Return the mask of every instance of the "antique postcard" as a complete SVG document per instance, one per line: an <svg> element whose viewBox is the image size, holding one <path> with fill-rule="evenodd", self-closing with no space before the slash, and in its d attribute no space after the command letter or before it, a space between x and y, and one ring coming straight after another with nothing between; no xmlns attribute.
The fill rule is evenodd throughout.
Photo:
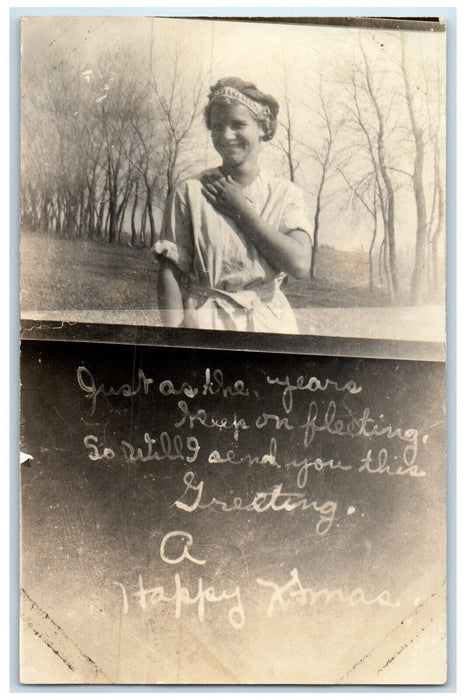
<svg viewBox="0 0 466 700"><path fill-rule="evenodd" d="M444 19L324 18L194 18L90 16L27 16L21 25L21 544L20 683L28 684L400 685L443 685L448 679L447 648L445 327L446 251L446 23Z"/></svg>
<svg viewBox="0 0 466 700"><path fill-rule="evenodd" d="M444 22L374 20L371 25L321 20L318 24L131 17L27 17L22 26L21 165L21 314L26 330L38 320L255 332L419 341L445 342L445 173L446 35ZM256 124L256 142L240 143L243 135L222 133L211 122L228 100L228 89L244 100L235 104ZM251 223L259 214L265 225L281 233L280 241L264 241ZM219 181L233 175L226 192L203 193L206 177Z"/></svg>

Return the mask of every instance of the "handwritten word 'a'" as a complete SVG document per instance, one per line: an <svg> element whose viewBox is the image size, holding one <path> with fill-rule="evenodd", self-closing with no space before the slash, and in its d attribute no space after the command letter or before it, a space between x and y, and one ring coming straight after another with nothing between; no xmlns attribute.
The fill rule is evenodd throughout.
<svg viewBox="0 0 466 700"><path fill-rule="evenodd" d="M77 371L77 379L79 387L85 392L86 396L91 402L91 416L95 412L98 395L107 397L112 396L132 397L140 393L148 394L150 385L153 384L153 379L146 377L143 370L139 369L137 375L136 385L124 384L117 388L110 387L106 389L104 384L97 385L91 372L84 366L80 366Z"/></svg>
<svg viewBox="0 0 466 700"><path fill-rule="evenodd" d="M199 621L204 622L205 618L206 604L220 604L225 601L234 601L236 604L228 610L228 619L231 626L235 629L241 629L245 622L245 616L239 586L237 586L230 592L223 590L218 594L212 586L205 587L202 577L198 579L197 592L191 596L188 588L182 585L180 576L177 572L174 577L174 591L172 595L166 593L164 586L158 585L151 587L145 587L141 573L138 578L138 590L131 595L137 599L139 607L145 611L161 604L174 604L173 614L177 620L181 617L183 606L196 606ZM123 614L129 614L129 601L126 586L118 581L113 583L119 587L122 593L123 605Z"/></svg>
<svg viewBox="0 0 466 700"><path fill-rule="evenodd" d="M293 384L287 375L284 379L274 378L267 376L267 381L269 384L283 386L285 387L282 394L282 403L286 413L290 413L293 406L293 393L296 391L302 391L315 392L320 391L324 392L330 389L340 392L347 392L351 394L356 394L362 391L362 387L358 386L354 380L350 380L344 384L338 384L338 382L326 378L322 383L317 377L311 377L307 380L301 375Z"/></svg>
<svg viewBox="0 0 466 700"><path fill-rule="evenodd" d="M165 563L174 564L178 564L186 559L198 565L202 566L207 562L204 560L200 560L191 555L189 551L194 542L192 535L188 532L176 530L168 533L163 537L160 547L160 557ZM183 548L180 555L173 557L173 551L170 557L166 552L167 543L173 540L176 542L175 546L179 548L179 545L182 544ZM172 548L173 550L173 543L171 543Z"/></svg>
<svg viewBox="0 0 466 700"><path fill-rule="evenodd" d="M368 606L377 605L384 607L399 607L399 602L391 603L389 591L385 590L373 597L367 595L360 587L350 591L344 591L340 588L331 590L324 588L317 590L302 585L296 568L290 572L291 577L282 587L274 582L257 578L257 583L262 586L271 588L272 592L267 612L268 617L272 616L277 608L286 611L292 603L297 603L303 606L312 606L318 603L327 604L336 602L354 607L360 605Z"/></svg>
<svg viewBox="0 0 466 700"><path fill-rule="evenodd" d="M174 504L177 508L189 512L193 512L199 509L217 509L222 512L243 511L262 513L269 511L282 512L291 512L297 510L305 511L311 509L318 514L319 519L315 527L317 535L325 535L332 526L338 504L330 500L319 504L316 500L310 501L303 493L283 492L283 484L274 485L269 491L256 493L251 501L245 503L241 497L233 497L231 504L216 497L204 502L204 481L194 482L195 476L193 472L189 471L184 476L183 480L186 487L182 495Z"/></svg>

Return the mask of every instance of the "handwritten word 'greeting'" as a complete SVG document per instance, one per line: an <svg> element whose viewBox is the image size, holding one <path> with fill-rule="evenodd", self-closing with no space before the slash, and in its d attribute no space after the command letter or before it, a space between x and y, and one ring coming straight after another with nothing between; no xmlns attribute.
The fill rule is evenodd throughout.
<svg viewBox="0 0 466 700"><path fill-rule="evenodd" d="M195 474L189 470L184 476L183 480L186 487L182 495L174 504L177 508L191 513L199 509L211 509L218 508L221 512L240 511L246 511L260 513L268 511L281 512L279 511L290 512L297 510L305 511L310 509L319 514L319 519L316 525L316 534L323 535L328 532L333 523L337 505L334 501L327 501L320 504L315 501L311 501L302 493L290 493L282 492L283 484L276 485L268 491L256 493L250 502L244 503L242 497L234 497L230 504L216 497L207 502L203 502L204 488L204 481L194 484ZM183 501L186 497L188 502Z"/></svg>

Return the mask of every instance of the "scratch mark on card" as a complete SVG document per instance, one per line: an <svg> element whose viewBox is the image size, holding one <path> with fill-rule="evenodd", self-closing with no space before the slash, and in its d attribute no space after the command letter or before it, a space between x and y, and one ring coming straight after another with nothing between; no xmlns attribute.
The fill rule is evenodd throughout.
<svg viewBox="0 0 466 700"><path fill-rule="evenodd" d="M80 649L50 617L45 611L32 600L25 590L21 588L21 616L24 621L32 630L36 636L42 640L71 671L77 675L81 681L97 683L107 683L111 682L92 660Z"/></svg>
<svg viewBox="0 0 466 700"><path fill-rule="evenodd" d="M36 330L61 330L67 326L73 326L77 324L77 322L67 321L63 321L58 325L53 326L46 323L41 323L40 325L36 325L24 328L24 332L30 332Z"/></svg>
<svg viewBox="0 0 466 700"><path fill-rule="evenodd" d="M434 621L433 616L428 613L428 620L424 623L419 623L419 630L413 630L408 641L403 643L396 648L382 665L377 664L376 670L378 674L382 673L399 655L419 638ZM377 646L373 648L356 662L352 666L345 674L338 679L337 684L340 684L350 677L355 670L362 665L380 649L383 644L387 642L408 622L409 616L405 616L395 628L385 636ZM443 582L441 588L430 595L430 600L437 599L440 604L439 594L445 591L445 582ZM415 616L419 615L423 610L428 599L416 606Z"/></svg>

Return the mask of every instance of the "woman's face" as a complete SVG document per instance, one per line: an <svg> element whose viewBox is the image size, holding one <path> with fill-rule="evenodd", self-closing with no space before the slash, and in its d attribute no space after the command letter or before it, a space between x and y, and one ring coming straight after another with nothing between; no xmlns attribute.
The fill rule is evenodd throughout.
<svg viewBox="0 0 466 700"><path fill-rule="evenodd" d="M220 103L213 103L210 112L210 122L213 145L222 158L224 165L237 166L256 159L262 142L263 130L255 119L250 111L246 106L234 102L230 104Z"/></svg>

